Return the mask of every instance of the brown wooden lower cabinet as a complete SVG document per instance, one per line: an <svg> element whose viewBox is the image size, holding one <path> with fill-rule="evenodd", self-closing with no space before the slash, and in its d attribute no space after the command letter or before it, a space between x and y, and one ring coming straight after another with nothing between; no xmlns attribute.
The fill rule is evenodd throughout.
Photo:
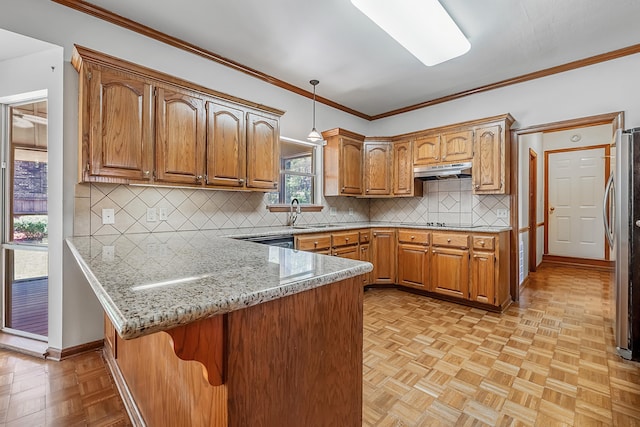
<svg viewBox="0 0 640 427"><path fill-rule="evenodd" d="M372 262L374 267L372 276L372 282L376 284L395 284L396 280L396 234L395 229L371 229L372 239Z"/></svg>
<svg viewBox="0 0 640 427"><path fill-rule="evenodd" d="M104 354L135 425L162 426L362 426L362 356L363 342L362 305L363 295L362 278L358 276L208 319L195 322L175 329L187 328L182 333L160 332L129 340L114 336L118 357L111 350L113 346L108 332ZM221 371L203 369L201 362L178 358L199 351L207 357L215 352L221 356ZM189 341L192 329L200 339ZM224 334L220 340L202 339ZM216 348L216 342L223 343L224 349ZM218 374L218 385L212 376ZM107 332L112 327L107 319Z"/></svg>
<svg viewBox="0 0 640 427"><path fill-rule="evenodd" d="M428 289L429 277L429 257L428 248L424 246L398 243L398 285L413 287L420 289Z"/></svg>
<svg viewBox="0 0 640 427"><path fill-rule="evenodd" d="M431 260L430 291L452 297L467 299L469 295L469 251L464 249L446 248L437 247L432 249L431 256Z"/></svg>
<svg viewBox="0 0 640 427"><path fill-rule="evenodd" d="M454 298L459 302L475 304L484 308L504 310L511 302L509 283L509 246L508 231L497 233L399 228L374 228L359 230L359 245L353 244L356 234L352 231L303 235L296 237L296 248L315 252L371 262L374 266L373 272L361 277L364 285L392 285L424 291L427 296ZM329 249L330 241L333 248Z"/></svg>

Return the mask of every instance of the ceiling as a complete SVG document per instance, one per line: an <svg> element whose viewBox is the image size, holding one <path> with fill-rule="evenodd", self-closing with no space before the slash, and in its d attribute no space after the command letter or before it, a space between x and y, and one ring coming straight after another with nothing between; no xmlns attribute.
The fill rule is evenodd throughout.
<svg viewBox="0 0 640 427"><path fill-rule="evenodd" d="M0 28L0 62L18 57L25 56L53 48L51 44L18 34Z"/></svg>
<svg viewBox="0 0 640 427"><path fill-rule="evenodd" d="M320 79L317 95L370 118L447 96L640 43L640 0L439 0L471 42L471 50L465 55L432 67L426 67L357 10L349 0L269 0L212 1L208 0L89 0L92 4L280 80L308 92L312 90L309 79Z"/></svg>

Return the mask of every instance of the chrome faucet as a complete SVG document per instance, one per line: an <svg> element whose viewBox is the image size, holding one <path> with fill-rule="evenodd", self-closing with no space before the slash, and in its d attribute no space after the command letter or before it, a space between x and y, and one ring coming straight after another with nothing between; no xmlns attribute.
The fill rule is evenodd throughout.
<svg viewBox="0 0 640 427"><path fill-rule="evenodd" d="M301 212L299 200L297 198L293 198L291 201L290 207L290 211L287 223L288 226L294 226L298 216ZM295 205L295 209L294 211L294 207Z"/></svg>

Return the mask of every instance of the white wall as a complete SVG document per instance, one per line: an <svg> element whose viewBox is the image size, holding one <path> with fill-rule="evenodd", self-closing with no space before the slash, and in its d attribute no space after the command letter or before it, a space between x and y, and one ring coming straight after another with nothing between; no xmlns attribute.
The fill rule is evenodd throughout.
<svg viewBox="0 0 640 427"><path fill-rule="evenodd" d="M511 114L516 120L513 128L522 128L540 124L625 110L625 128L640 126L640 98L632 94L640 93L640 81L637 77L637 71L640 67L640 53L610 61L466 97L420 110L375 121L369 130L370 134L381 135L391 135L507 113ZM505 62L510 59L506 55Z"/></svg>

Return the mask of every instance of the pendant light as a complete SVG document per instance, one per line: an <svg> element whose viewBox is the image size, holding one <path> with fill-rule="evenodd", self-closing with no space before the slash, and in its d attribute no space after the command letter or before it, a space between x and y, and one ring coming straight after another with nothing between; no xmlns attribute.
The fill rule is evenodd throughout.
<svg viewBox="0 0 640 427"><path fill-rule="evenodd" d="M314 79L315 80L310 80L310 84L313 85L313 125L312 129L307 138L310 142L315 142L319 141L323 139L322 135L317 131L315 121L316 116L315 112L316 94L316 85L319 84L319 81Z"/></svg>

